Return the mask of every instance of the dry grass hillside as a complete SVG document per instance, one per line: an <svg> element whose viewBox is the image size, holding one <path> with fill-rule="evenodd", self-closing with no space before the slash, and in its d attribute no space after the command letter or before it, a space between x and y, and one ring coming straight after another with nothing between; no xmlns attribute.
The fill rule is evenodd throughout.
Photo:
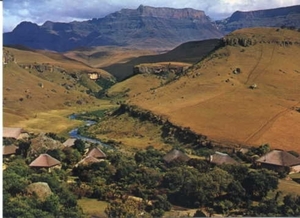
<svg viewBox="0 0 300 218"><path fill-rule="evenodd" d="M107 95L110 97L118 97L123 100L122 97L129 97L129 98L140 95L141 93L150 92L155 92L155 89L161 87L174 80L179 71L180 71L191 66L191 64L179 62L160 62L156 63L147 63L136 65L133 69L137 71L135 76L123 81L116 84L107 91Z"/></svg>
<svg viewBox="0 0 300 218"><path fill-rule="evenodd" d="M154 89L131 95L129 102L140 107L168 117L170 121L180 126L189 127L196 132L206 135L211 139L227 144L236 145L259 145L267 142L274 148L280 148L288 150L294 150L300 152L300 114L297 109L300 105L300 64L299 60L300 50L300 33L292 30L269 28L250 28L236 31L225 37L226 45L213 53L189 70L187 74L179 79L165 85ZM125 82L131 91L143 75L138 75Z"/></svg>
<svg viewBox="0 0 300 218"><path fill-rule="evenodd" d="M101 77L109 79L111 75L104 71L99 69L94 69L77 62L64 57L57 53L48 52L23 50L5 47L3 51L4 52L3 67L3 122L4 126L18 126L26 128L29 130L38 130L47 129L48 131L57 132L65 130L69 124L65 118L70 113L98 106L104 102L88 94L87 91L92 90L97 91L102 89L96 83L88 78L88 72L97 72Z"/></svg>
<svg viewBox="0 0 300 218"><path fill-rule="evenodd" d="M85 48L74 50L64 53L64 56L78 61L95 68L101 68L109 66L118 63L124 63L132 59L140 56L157 54L157 51L151 50L147 50L131 48L112 46L101 46L99 47Z"/></svg>

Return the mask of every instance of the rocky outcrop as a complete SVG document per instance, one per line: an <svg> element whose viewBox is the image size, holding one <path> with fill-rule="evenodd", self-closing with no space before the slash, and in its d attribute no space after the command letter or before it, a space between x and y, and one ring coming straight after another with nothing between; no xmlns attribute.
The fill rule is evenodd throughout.
<svg viewBox="0 0 300 218"><path fill-rule="evenodd" d="M135 73L133 74L152 74L161 75L165 73L174 73L178 75L182 74L185 70L187 70L189 66L188 64L183 66L184 65L179 65L168 63L164 64L160 64L159 63L155 64L142 64L134 66L133 72Z"/></svg>
<svg viewBox="0 0 300 218"><path fill-rule="evenodd" d="M7 64L12 62L16 62L15 56L12 54L7 50L3 49L3 51L2 64Z"/></svg>
<svg viewBox="0 0 300 218"><path fill-rule="evenodd" d="M20 64L19 66L23 68L23 69L30 70L35 70L40 73L42 73L46 71L53 72L55 70L56 70L62 73L63 71L64 73L64 70L49 64Z"/></svg>
<svg viewBox="0 0 300 218"><path fill-rule="evenodd" d="M64 147L64 145L60 142L49 137L44 133L40 133L38 136L31 140L31 145L29 149L29 155L33 155L37 156L40 154L45 152L46 151L56 149L63 149Z"/></svg>
<svg viewBox="0 0 300 218"><path fill-rule="evenodd" d="M185 42L213 38L220 38L222 34L206 15L203 11L196 10L188 8L183 9L163 8L157 8L142 5L136 9L126 9L110 14L103 18L93 19L88 21L65 23L57 23L49 21L45 22L42 26L29 22L21 22L12 32L4 33L3 38L4 45L15 44L20 44L37 49L45 49L59 51L65 51L73 49L77 47L84 47L110 45L126 46L133 45L136 47L153 48L172 48Z"/></svg>
<svg viewBox="0 0 300 218"><path fill-rule="evenodd" d="M287 40L289 39L283 40L276 39L272 40L272 39L261 40L257 38L237 37L236 36L234 37L228 36L230 37L224 37L223 40L225 45L234 46L239 46L248 47L257 44L275 44L281 46L288 47L286 46L291 46L295 45L298 46L300 45L300 41L294 40Z"/></svg>
<svg viewBox="0 0 300 218"><path fill-rule="evenodd" d="M37 197L39 200L44 201L46 200L46 198L53 194L48 184L49 183L41 182L37 182L29 184L26 190L29 195L33 195Z"/></svg>

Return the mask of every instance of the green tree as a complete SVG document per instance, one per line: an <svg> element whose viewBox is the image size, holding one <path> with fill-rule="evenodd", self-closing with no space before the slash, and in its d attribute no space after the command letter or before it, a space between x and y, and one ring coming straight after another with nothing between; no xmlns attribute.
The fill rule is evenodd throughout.
<svg viewBox="0 0 300 218"><path fill-rule="evenodd" d="M12 196L16 196L18 194L24 193L25 190L29 182L27 178L15 173L16 172L4 170L6 171L3 172L3 190L8 193L12 195Z"/></svg>
<svg viewBox="0 0 300 218"><path fill-rule="evenodd" d="M105 212L109 218L113 218L117 217L122 218L129 218L131 217L134 218L139 216L143 210L143 207L142 202L137 201L132 199L121 199L123 200L118 199L113 201L106 207Z"/></svg>
<svg viewBox="0 0 300 218"><path fill-rule="evenodd" d="M57 196L53 194L49 196L48 196L42 204L42 207L43 211L46 211L53 215L55 217L57 217L59 214L59 209L60 205L58 196Z"/></svg>
<svg viewBox="0 0 300 218"><path fill-rule="evenodd" d="M81 160L82 156L80 152L78 150L74 149L68 147L68 148L63 149L63 151L65 155L65 159L63 159L63 163L70 167L73 166Z"/></svg>
<svg viewBox="0 0 300 218"><path fill-rule="evenodd" d="M16 159L11 163L7 166L6 170L3 171L3 191L8 193L13 196L15 196L18 194L24 193L25 190L30 181L28 179L28 175L32 172L23 159Z"/></svg>
<svg viewBox="0 0 300 218"><path fill-rule="evenodd" d="M25 158L27 157L28 151L31 144L31 142L29 141L22 140L18 140L18 149L16 150L16 154L20 155Z"/></svg>
<svg viewBox="0 0 300 218"><path fill-rule="evenodd" d="M247 215L251 216L260 217L275 217L282 216L279 205L276 199L263 199L263 200L259 202L257 206L253 206L248 210Z"/></svg>
<svg viewBox="0 0 300 218"><path fill-rule="evenodd" d="M208 162L204 160L196 159L191 159L188 161L188 165L193 167L197 169L200 173L205 173L209 172L210 168L210 166Z"/></svg>
<svg viewBox="0 0 300 218"><path fill-rule="evenodd" d="M242 182L245 178L247 175L249 171L249 169L248 167L244 165L230 164L223 164L225 165L221 165L220 168L226 171L231 175L232 175L234 180L237 181Z"/></svg>
<svg viewBox="0 0 300 218"><path fill-rule="evenodd" d="M233 176L228 173L227 171L223 170L218 167L216 167L211 171L210 170L209 175L212 179L215 184L216 189L217 188L216 192L217 190L218 195L220 195L225 192L227 192L227 188L229 184L233 181Z"/></svg>
<svg viewBox="0 0 300 218"><path fill-rule="evenodd" d="M163 168L164 165L163 158L164 153L156 149L151 146L148 146L145 151L141 150L137 151L134 157L137 164L139 165L143 165L147 167L154 168L159 168L159 169Z"/></svg>
<svg viewBox="0 0 300 218"><path fill-rule="evenodd" d="M39 217L54 217L54 216L45 211L41 210L39 207L39 202L35 201L35 199L30 198L26 196L18 196L14 198L13 198L6 202L4 202L3 209L3 217L26 217L30 218Z"/></svg>
<svg viewBox="0 0 300 218"><path fill-rule="evenodd" d="M85 153L85 145L84 141L83 141L80 139L76 139L74 143L74 146L73 147L80 152L80 154L84 155L83 154Z"/></svg>
<svg viewBox="0 0 300 218"><path fill-rule="evenodd" d="M298 195L293 194L289 194L285 196L283 200L282 210L283 216L294 217L299 217L300 215L300 196Z"/></svg>
<svg viewBox="0 0 300 218"><path fill-rule="evenodd" d="M228 200L229 200L235 203L236 206L238 206L244 203L244 200L246 196L246 192L245 190L239 181L235 180L234 180L228 185L227 192L227 196Z"/></svg>
<svg viewBox="0 0 300 218"><path fill-rule="evenodd" d="M51 149L53 150L48 150L46 153L60 161L61 161L65 160L66 156L62 150L60 149Z"/></svg>
<svg viewBox="0 0 300 218"><path fill-rule="evenodd" d="M261 199L266 196L269 191L277 189L278 185L278 174L272 171L264 169L259 169L261 170L250 171L242 183L243 187L245 188L246 192L251 198L260 199Z"/></svg>

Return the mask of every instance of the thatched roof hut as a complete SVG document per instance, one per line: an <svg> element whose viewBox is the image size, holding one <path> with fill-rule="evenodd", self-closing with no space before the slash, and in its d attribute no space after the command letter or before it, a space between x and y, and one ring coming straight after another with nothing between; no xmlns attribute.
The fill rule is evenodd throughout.
<svg viewBox="0 0 300 218"><path fill-rule="evenodd" d="M22 128L5 127L3 127L3 128L3 138L10 138L19 139L22 132L23 131Z"/></svg>
<svg viewBox="0 0 300 218"><path fill-rule="evenodd" d="M227 154L219 152L215 152L215 154L211 155L210 156L209 161L214 164L218 165L227 164L238 164L238 162L232 158Z"/></svg>
<svg viewBox="0 0 300 218"><path fill-rule="evenodd" d="M75 138L69 138L62 144L66 147L70 147L74 146L75 142L77 139Z"/></svg>
<svg viewBox="0 0 300 218"><path fill-rule="evenodd" d="M14 145L10 145L6 146L2 146L3 148L3 156L6 156L15 154L17 149L18 149L18 147Z"/></svg>
<svg viewBox="0 0 300 218"><path fill-rule="evenodd" d="M31 167L46 168L50 168L61 164L61 162L51 156L47 154L40 154L35 160L31 162L29 166Z"/></svg>
<svg viewBox="0 0 300 218"><path fill-rule="evenodd" d="M100 148L96 147L92 149L87 153L87 156L89 156L99 159L105 159L107 156L106 155Z"/></svg>
<svg viewBox="0 0 300 218"><path fill-rule="evenodd" d="M293 155L288 152L281 150L273 150L256 160L257 163L261 163L274 165L283 166L289 166L287 167L298 165L300 164L300 158L297 157Z"/></svg>
<svg viewBox="0 0 300 218"><path fill-rule="evenodd" d="M98 163L104 161L103 159L98 159L92 156L86 156L86 157L81 160L81 161L76 164L77 166L80 165L87 165L95 163Z"/></svg>
<svg viewBox="0 0 300 218"><path fill-rule="evenodd" d="M181 161L186 162L191 159L190 158L190 157L182 152L178 150L174 149L172 150L166 154L163 158L167 163L169 163L173 161L177 160Z"/></svg>

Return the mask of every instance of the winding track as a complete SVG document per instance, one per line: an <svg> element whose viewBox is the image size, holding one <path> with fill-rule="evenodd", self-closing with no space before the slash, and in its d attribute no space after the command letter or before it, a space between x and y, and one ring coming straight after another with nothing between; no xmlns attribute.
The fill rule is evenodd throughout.
<svg viewBox="0 0 300 218"><path fill-rule="evenodd" d="M297 107L300 103L300 102L297 102L296 104L288 108L286 108L277 113L268 120L258 129L247 138L247 139L243 142L247 144L251 141L254 140L254 141L259 138L274 124L277 119L285 114L291 110L293 109L291 108Z"/></svg>
<svg viewBox="0 0 300 218"><path fill-rule="evenodd" d="M256 70L257 70L262 58L264 53L263 50L263 45L261 45L260 52L260 56L256 64L251 71L250 71L248 76L247 79L244 84L247 84L250 80ZM267 69L273 58L275 49L276 48L276 44L274 44L272 50L270 57L270 58L267 64L266 63L262 70L258 71L258 74L253 78L253 82L255 82L258 77L265 72L266 68ZM270 34L272 30L270 30L269 32Z"/></svg>
<svg viewBox="0 0 300 218"><path fill-rule="evenodd" d="M268 120L259 128L248 137L245 141L245 143L249 143L250 141L254 141L262 136L275 122L279 117L283 115L289 111L294 107L296 107L299 103L298 101L296 104L289 108L286 108L277 113ZM274 55L275 47L276 49L276 44L274 44L272 50L268 64L253 78L253 82L255 82L258 77L263 74L268 67L272 60ZM257 69L260 62L259 60L256 65L254 67L249 74L246 82L245 83L245 84L249 81L251 76L252 76L254 71ZM261 58L263 53L261 49L261 53L260 58Z"/></svg>

